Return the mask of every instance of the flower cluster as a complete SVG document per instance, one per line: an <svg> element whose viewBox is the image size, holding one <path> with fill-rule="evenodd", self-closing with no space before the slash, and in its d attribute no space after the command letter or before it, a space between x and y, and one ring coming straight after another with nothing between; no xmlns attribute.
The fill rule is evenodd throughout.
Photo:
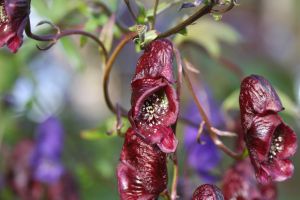
<svg viewBox="0 0 300 200"><path fill-rule="evenodd" d="M276 92L269 82L261 76L251 75L243 80L241 85L240 100L240 104L241 118L245 141L249 152L250 158L256 174L257 178L260 183L269 183L272 181L282 181L292 176L294 168L292 162L288 159L295 154L297 147L297 140L295 132L290 127L284 123L282 119L278 114L278 112L282 111L283 107L279 98Z"/></svg>
<svg viewBox="0 0 300 200"><path fill-rule="evenodd" d="M2 47L6 44L11 51L15 53L19 48L22 44L23 40L23 34L25 27L28 22L28 20L30 12L30 0L0 0L0 47Z"/></svg>
<svg viewBox="0 0 300 200"><path fill-rule="evenodd" d="M178 101L177 96L172 84L174 83L172 66L173 48L171 43L167 40L154 40L145 48L144 53L140 58L137 65L135 74L132 80L132 107L129 113L129 117L132 127L127 131L121 155L120 162L117 171L119 192L121 199L157 199L160 193L166 189L167 183L166 153L170 153L175 151L178 143L171 127L177 120L178 110Z"/></svg>

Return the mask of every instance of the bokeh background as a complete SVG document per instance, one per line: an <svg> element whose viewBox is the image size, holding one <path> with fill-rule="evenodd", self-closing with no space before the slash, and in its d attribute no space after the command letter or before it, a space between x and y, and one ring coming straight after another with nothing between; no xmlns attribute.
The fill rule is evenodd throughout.
<svg viewBox="0 0 300 200"><path fill-rule="evenodd" d="M16 144L22 140L36 137L37 126L49 116L55 116L63 123L64 137L62 163L75 179L81 199L118 199L115 171L124 138L114 136L106 136L107 132L115 132L115 117L108 109L104 101L102 88L103 62L96 45L89 40L83 45L83 39L77 36L72 36L61 40L48 51L38 51L36 44L41 46L45 44L25 38L23 45L17 54L12 54L4 47L0 51L0 199L15 199L4 180L11 152ZM225 113L238 109L238 94L241 75L258 74L265 76L278 90L286 110L281 116L299 133L300 77L300 4L299 0L239 0L240 5L222 16L222 20L216 21L213 16L205 16L189 27L187 35L172 37L184 57L192 63L200 72L202 81L209 87L210 91ZM30 18L32 26L43 20L48 20L59 25L62 29L75 28L82 28L96 35L100 35L103 28L110 18L103 14L101 8L95 8L93 1L77 0L70 1L64 0L33 0ZM139 55L136 51L134 45L131 43L126 46L117 59L112 72L109 91L113 100L129 110L130 107L130 81ZM179 2L158 15L156 29L163 31L174 25L198 8L179 10L181 0ZM293 178L279 184L279 199L298 200L300 193L298 187L300 180L300 160L298 152L294 157L295 171ZM123 1L111 0L95 2L103 2L112 12L116 13L116 20L125 26L132 26L133 23ZM186 171L186 156L183 145L184 124L180 122L178 127L180 171L181 175ZM216 170L219 175L234 161L226 155L222 155L223 161ZM181 111L183 114L191 99L190 95L184 87ZM184 178L190 178L197 185L204 182L192 169ZM45 25L40 27L32 27L35 33L45 34L52 31ZM112 50L120 39L122 33L115 28ZM146 9L151 9L154 1L139 1ZM224 141L231 145L230 138ZM125 121L124 131L128 125Z"/></svg>

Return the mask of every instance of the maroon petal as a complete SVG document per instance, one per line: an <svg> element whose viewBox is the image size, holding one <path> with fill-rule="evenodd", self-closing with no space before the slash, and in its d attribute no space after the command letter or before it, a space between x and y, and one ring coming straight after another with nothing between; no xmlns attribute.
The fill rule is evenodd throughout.
<svg viewBox="0 0 300 200"><path fill-rule="evenodd" d="M175 152L175 151L177 147L178 141L175 136L171 128L161 127L158 129L158 133L162 136L161 137L160 141L157 142L157 146L161 149L160 150L166 153L170 153Z"/></svg>
<svg viewBox="0 0 300 200"><path fill-rule="evenodd" d="M192 200L224 200L223 194L222 193L220 189L214 185L206 184L199 186L195 191L193 195Z"/></svg>
<svg viewBox="0 0 300 200"><path fill-rule="evenodd" d="M121 155L120 162L117 169L118 185L119 192L121 200L150 199L157 199L160 193L166 189L167 185L167 175L166 158L166 154L160 151L160 150L156 145L152 145L147 143L136 134L132 129L128 129L125 137L125 141L123 147Z"/></svg>
<svg viewBox="0 0 300 200"><path fill-rule="evenodd" d="M252 75L247 77L243 80L241 84L240 103L242 122L244 128L248 128L251 124L253 116L257 114L264 114L267 112L278 112L284 109L279 98L276 92L269 82L261 76L256 75Z"/></svg>
<svg viewBox="0 0 300 200"><path fill-rule="evenodd" d="M273 162L269 162L263 163L262 167L264 170L268 175L268 179L275 181L283 181L287 179L292 177L294 171L294 167L291 161L287 159L283 160L273 160Z"/></svg>
<svg viewBox="0 0 300 200"><path fill-rule="evenodd" d="M173 87L164 79L161 78L156 80L152 79L144 79L136 81L133 85L132 102L132 108L129 113L129 117L132 125L142 137L148 141L152 144L157 143L163 152L174 152L177 145L177 141L174 134L171 129L170 126L176 122L178 115L178 101L176 93Z"/></svg>
<svg viewBox="0 0 300 200"><path fill-rule="evenodd" d="M297 147L297 140L295 132L283 122L278 113L283 108L276 92L269 82L262 77L253 75L246 78L242 83L240 97L241 120L243 126L246 145L249 151L250 158L256 174L258 182L267 183L273 181L282 181L292 176L294 167L288 158L295 154Z"/></svg>
<svg viewBox="0 0 300 200"><path fill-rule="evenodd" d="M254 172L249 159L245 159L236 163L226 171L223 178L222 191L224 195L225 200L237 199L240 200L275 200L277 196L277 189L275 184L271 183L264 185L257 183L254 174Z"/></svg>
<svg viewBox="0 0 300 200"><path fill-rule="evenodd" d="M284 159L288 158L292 156L296 153L297 147L297 137L295 132L288 126L284 123L282 123L277 127L276 131L276 135L281 136L281 146L278 146L279 150L280 150L277 154L278 157L282 159ZM279 139L278 136L277 138Z"/></svg>
<svg viewBox="0 0 300 200"><path fill-rule="evenodd" d="M145 49L143 54L139 59L137 65L135 74L132 83L140 79L152 79L163 78L172 83L174 82L173 73L172 61L173 55L173 48L172 44L169 40L163 39L159 39L161 40L155 40L150 43Z"/></svg>
<svg viewBox="0 0 300 200"><path fill-rule="evenodd" d="M14 54L22 44L23 40L23 33L30 14L30 0L1 0L0 3L0 7L2 15L0 17L0 47L4 46L6 43L8 47Z"/></svg>

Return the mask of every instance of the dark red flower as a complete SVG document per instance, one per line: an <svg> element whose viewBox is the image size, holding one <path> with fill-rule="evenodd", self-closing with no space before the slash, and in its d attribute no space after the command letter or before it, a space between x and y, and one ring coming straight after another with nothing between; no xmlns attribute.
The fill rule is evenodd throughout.
<svg viewBox="0 0 300 200"><path fill-rule="evenodd" d="M245 136L246 145L248 149L252 164L254 167L258 181L262 183L267 183L271 181L283 181L292 176L294 169L293 163L288 159L295 154L297 147L297 140L295 132L283 122L281 118L277 113L284 109L280 100L274 89L267 80L260 76L252 75L243 80L241 85L240 102L241 118Z"/></svg>
<svg viewBox="0 0 300 200"><path fill-rule="evenodd" d="M30 0L0 0L0 47L2 47L6 44L11 51L15 53L19 48L22 44L23 40L23 33L30 14Z"/></svg>
<svg viewBox="0 0 300 200"><path fill-rule="evenodd" d="M193 195L192 200L224 200L224 199L223 195L221 191L217 186L209 184L205 184L200 186L195 190L195 191Z"/></svg>
<svg viewBox="0 0 300 200"><path fill-rule="evenodd" d="M118 187L120 199L125 200L134 200L138 199L153 200L158 198L159 194L165 190L167 186L167 177L166 154L161 151L156 145L149 144L144 141L134 130L130 128L126 134L124 143L123 148L121 153L120 162L117 169Z"/></svg>
<svg viewBox="0 0 300 200"><path fill-rule="evenodd" d="M9 163L8 171L6 175L6 181L9 187L13 190L14 194L15 194L23 200L37 200L42 197L43 189L42 184L37 181L33 180L32 172L30 164L30 161L34 147L34 142L30 140L23 140L17 144L12 153Z"/></svg>
<svg viewBox="0 0 300 200"><path fill-rule="evenodd" d="M178 143L170 126L176 122L178 114L178 99L172 84L174 83L172 62L173 52L173 45L167 40L155 40L146 47L144 53L140 58L137 64L136 71L131 83L132 87L132 98L131 100L132 108L128 114L134 129L147 141L153 144L158 144L162 151L167 153L174 152Z"/></svg>
<svg viewBox="0 0 300 200"><path fill-rule="evenodd" d="M255 178L253 169L251 165L250 159L246 159L238 162L227 170L223 178L223 183L222 190L225 200L233 200L231 199L240 200L275 200L277 197L277 191L276 184L272 182L266 185L262 185L257 182Z"/></svg>
<svg viewBox="0 0 300 200"><path fill-rule="evenodd" d="M46 192L47 192L46 197L47 195L47 200L79 200L80 198L79 199L78 189L75 181L71 174L70 174L66 172L66 173L63 174L58 181L49 185Z"/></svg>

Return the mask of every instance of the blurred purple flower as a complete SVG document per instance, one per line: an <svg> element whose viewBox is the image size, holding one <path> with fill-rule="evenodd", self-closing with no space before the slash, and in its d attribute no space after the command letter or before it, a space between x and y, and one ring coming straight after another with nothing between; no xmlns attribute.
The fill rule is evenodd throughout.
<svg viewBox="0 0 300 200"><path fill-rule="evenodd" d="M198 5L202 4L203 0L196 0L193 2L186 2L181 5L180 10L184 8L188 8L200 6Z"/></svg>
<svg viewBox="0 0 300 200"><path fill-rule="evenodd" d="M199 175L205 183L213 183L217 181L218 177L212 174L212 170L218 165L221 159L221 156L219 151L213 142L205 129L201 137L201 142L204 144L199 144L196 139L197 137L198 128L191 126L186 126L185 129L184 144L188 158L187 159L188 163ZM208 88L202 87L197 87L197 94L198 98L205 110L211 122L214 127L222 127L224 123L223 116L216 102L213 98L211 93ZM188 107L185 115L187 119L191 120L193 123L198 124L202 121L201 117L194 103L190 103ZM197 85L203 85L202 83Z"/></svg>
<svg viewBox="0 0 300 200"><path fill-rule="evenodd" d="M32 162L32 166L34 170L34 178L39 181L46 183L53 183L59 180L64 171L63 167L61 163L61 156L63 145L63 129L61 123L55 117L51 117L46 120L40 124L37 130L37 134L36 145L33 153Z"/></svg>

